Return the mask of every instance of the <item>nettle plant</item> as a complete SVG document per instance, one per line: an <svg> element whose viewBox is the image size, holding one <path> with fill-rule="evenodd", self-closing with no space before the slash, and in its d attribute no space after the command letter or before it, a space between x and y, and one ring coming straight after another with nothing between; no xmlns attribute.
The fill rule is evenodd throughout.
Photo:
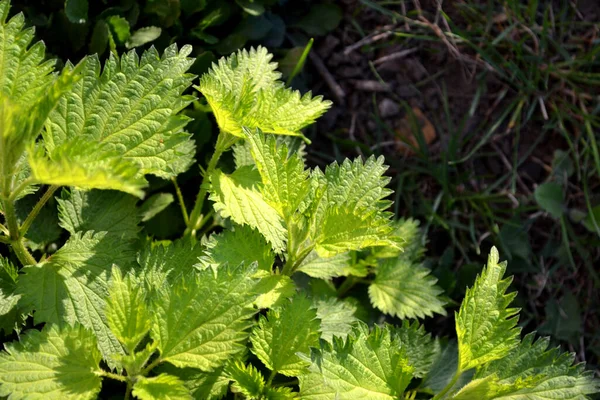
<svg viewBox="0 0 600 400"><path fill-rule="evenodd" d="M0 395L12 399L83 399L116 395L144 399L215 399L227 396L240 399L423 399L582 399L598 390L598 382L568 355L548 347L548 339L520 338L517 309L508 307L516 294L506 294L510 281L495 249L455 316L458 341L432 337L415 319L445 313L442 291L423 263L422 234L415 220L392 220L383 158L334 163L324 170L305 167L302 129L326 111L330 103L285 88L267 51L261 48L220 60L197 86L214 113L220 132L194 207L189 217L182 201L182 212L188 225L180 240L158 243L142 234L141 223L156 214L158 205L142 203L147 174L170 180L193 165L194 145L184 128L189 119L180 113L195 97L181 94L191 85L189 47L169 47L162 56L151 48L140 57L134 52L110 56L103 67L94 55L55 74L52 62L45 61L42 42L29 47L34 31L25 28L22 14L8 19L9 2L0 1L0 197L4 222L0 226L6 257L0 259L0 327L11 341L0 354ZM369 307L350 295L367 286L371 305L382 313L402 320L401 325L369 324ZM58 250L45 255L48 239L57 229L70 235ZM56 192L59 227L40 219ZM236 167L225 168L220 155L232 150ZM24 202L40 191L37 202Z"/></svg>

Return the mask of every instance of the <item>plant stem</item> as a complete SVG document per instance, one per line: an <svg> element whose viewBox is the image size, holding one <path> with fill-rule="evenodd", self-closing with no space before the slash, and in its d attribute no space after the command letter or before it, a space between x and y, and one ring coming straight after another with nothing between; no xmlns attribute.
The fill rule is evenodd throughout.
<svg viewBox="0 0 600 400"><path fill-rule="evenodd" d="M462 374L461 370L457 369L457 370L450 382L444 388L441 392L434 396L432 400L437 400L441 399L451 390L458 380Z"/></svg>
<svg viewBox="0 0 600 400"><path fill-rule="evenodd" d="M274 370L272 371L271 371L270 375L266 383L266 386L271 387L271 385L278 371Z"/></svg>
<svg viewBox="0 0 600 400"><path fill-rule="evenodd" d="M162 362L162 360L159 356L159 358L157 358L151 363L142 370L140 374L143 376L146 376L151 370Z"/></svg>
<svg viewBox="0 0 600 400"><path fill-rule="evenodd" d="M19 226L13 201L9 200L4 200L3 205L6 221L8 228L11 246L17 257L23 266L36 264L36 261L26 248L22 237L19 233Z"/></svg>
<svg viewBox="0 0 600 400"><path fill-rule="evenodd" d="M131 380L128 380L127 383L126 393L124 399L125 400L129 400L130 398L133 384Z"/></svg>
<svg viewBox="0 0 600 400"><path fill-rule="evenodd" d="M314 249L314 245L311 245L300 252L299 257L290 257L286 262L281 274L291 276L293 273L304 260L310 253Z"/></svg>
<svg viewBox="0 0 600 400"><path fill-rule="evenodd" d="M123 382L125 382L128 380L127 377L117 374L102 370L98 372L98 375L116 380Z"/></svg>
<svg viewBox="0 0 600 400"><path fill-rule="evenodd" d="M195 238L198 231L206 221L202 215L202 210L209 186L210 182L210 178L215 169L218 162L222 154L234 144L239 139L225 132L221 131L217 139L214 152L203 175L203 180L199 192L197 196L195 205L190 215L187 227L184 233L184 237L188 237Z"/></svg>
<svg viewBox="0 0 600 400"><path fill-rule="evenodd" d="M13 190L12 190L8 199L10 201L15 202L18 195L28 186L34 183L35 182L31 179L27 179L22 182Z"/></svg>
<svg viewBox="0 0 600 400"><path fill-rule="evenodd" d="M4 234L8 236L9 235L9 231L4 225L0 223L0 229Z"/></svg>
<svg viewBox="0 0 600 400"><path fill-rule="evenodd" d="M181 189L180 189L176 178L171 178L171 182L173 182L173 186L175 186L175 192L177 195L177 201L179 201L179 205L181 208L181 215L183 215L183 219L184 221L187 226L190 222L190 218L187 211L185 207L185 203L183 201L183 196L181 193Z"/></svg>
<svg viewBox="0 0 600 400"><path fill-rule="evenodd" d="M26 234L32 223L48 200L49 200L59 187L59 186L55 185L51 185L47 190L39 201L38 201L21 226L19 230L19 236L23 238Z"/></svg>

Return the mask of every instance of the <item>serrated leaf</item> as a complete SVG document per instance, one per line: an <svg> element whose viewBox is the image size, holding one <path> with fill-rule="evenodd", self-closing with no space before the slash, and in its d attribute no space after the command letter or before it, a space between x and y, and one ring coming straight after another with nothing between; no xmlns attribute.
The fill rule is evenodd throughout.
<svg viewBox="0 0 600 400"><path fill-rule="evenodd" d="M128 194L115 191L103 190L82 191L78 189L62 190L58 205L60 225L72 234L89 231L105 232L125 240L136 239L140 229L138 225L141 219L136 206L137 198Z"/></svg>
<svg viewBox="0 0 600 400"><path fill-rule="evenodd" d="M353 327L358 320L355 316L356 308L355 306L345 301L341 301L334 297L315 301L317 312L317 317L320 321L320 326L321 338L332 343L335 337L345 340L347 336L352 330Z"/></svg>
<svg viewBox="0 0 600 400"><path fill-rule="evenodd" d="M254 281L251 276L256 272L256 268L239 266L219 268L215 273L211 268L181 277L172 285L164 285L152 300L152 307L155 312L151 336L157 342L161 360L169 362L178 367L191 367L209 371L222 365L228 358L244 349L243 341L249 336L248 329L251 325L250 319L256 311L252 308Z"/></svg>
<svg viewBox="0 0 600 400"><path fill-rule="evenodd" d="M30 330L22 337L20 342L14 342L6 345L6 352L0 352L0 396L8 396L8 400L15 400L35 398L42 398L51 400L88 399L95 399L101 388L101 379L98 375L101 356L97 348L94 335L80 326L60 328L56 326L47 324L42 331Z"/></svg>
<svg viewBox="0 0 600 400"><path fill-rule="evenodd" d="M359 398L389 400L400 398L406 388L411 381L414 368L410 366L403 349L392 336L389 327L382 328L376 325L371 332L366 324L360 323L352 332L346 341L334 339L333 345L323 344L321 350L313 350L310 357L303 357L308 361L312 361L309 374L300 376L300 394L303 399L355 399Z"/></svg>
<svg viewBox="0 0 600 400"><path fill-rule="evenodd" d="M178 368L170 364L162 364L155 369L159 372L164 372L178 377L183 381L185 386L192 394L193 398L199 400L215 400L223 398L228 392L230 380L224 373L222 367L210 372L204 372L200 370L191 368Z"/></svg>
<svg viewBox="0 0 600 400"><path fill-rule="evenodd" d="M435 394L440 393L450 382L455 375L458 367L458 344L454 340L437 347L435 357L427 375L423 379L423 387L429 389ZM467 384L472 378L474 370L463 373L457 381L454 387L461 387Z"/></svg>
<svg viewBox="0 0 600 400"><path fill-rule="evenodd" d="M170 205L174 200L174 196L169 193L157 193L144 201L139 210L142 217L142 222L145 222L151 219L162 211Z"/></svg>
<svg viewBox="0 0 600 400"><path fill-rule="evenodd" d="M330 107L331 103L323 100L320 96L313 98L310 93L301 96L299 92L288 89L279 81L280 73L276 72L277 64L269 62L272 57L263 46L249 51L241 50L227 58L220 59L218 64L214 64L207 74L203 75L197 88L206 98L213 111L220 130L243 138L242 127L253 129L258 128L267 133L299 136L301 129L312 123Z"/></svg>
<svg viewBox="0 0 600 400"><path fill-rule="evenodd" d="M240 393L249 399L261 399L265 390L265 381L263 376L252 364L246 365L239 360L227 365L225 369L225 372L229 378L233 380L232 391L236 393Z"/></svg>
<svg viewBox="0 0 600 400"><path fill-rule="evenodd" d="M431 335L427 333L422 325L415 321L411 324L408 320L403 320L402 325L396 328L393 333L398 341L405 350L409 363L414 369L413 376L417 378L423 378L429 371L436 355L439 351L439 344L432 339Z"/></svg>
<svg viewBox="0 0 600 400"><path fill-rule="evenodd" d="M298 376L305 372L308 363L298 357L296 353L301 352L308 353L311 346L317 346L319 337L319 323L316 312L310 300L301 296L297 296L281 308L270 310L265 317L261 316L257 325L253 330L250 338L252 345L251 351L272 371L289 376Z"/></svg>
<svg viewBox="0 0 600 400"><path fill-rule="evenodd" d="M18 270L9 260L0 256L0 332L3 330L6 334L10 334L19 321L19 313L17 310L17 304L21 296L16 293L16 285L18 277Z"/></svg>
<svg viewBox="0 0 600 400"><path fill-rule="evenodd" d="M198 243L191 243L188 241L181 240L170 243L154 242L148 241L137 257L138 264L141 266L141 278L150 292L159 288L166 282L172 284L183 275L186 275L196 270L199 263L200 256L203 254L203 247Z"/></svg>
<svg viewBox="0 0 600 400"><path fill-rule="evenodd" d="M352 250L360 250L368 247L379 246L396 246L396 242L392 240L390 234L393 230L386 216L379 215L375 212L367 213L359 213L354 211L347 207L335 207L328 210L325 214L320 231L315 239L316 245L315 249L318 255L322 257L331 257Z"/></svg>
<svg viewBox="0 0 600 400"><path fill-rule="evenodd" d="M33 176L38 182L86 188L115 189L142 196L142 187L146 186L145 173L168 179L187 169L192 161L194 149L190 136L182 130L190 119L182 115L177 115L193 98L181 94L189 85L193 76L185 73L194 61L187 57L191 51L190 46L184 46L179 52L174 45L167 48L161 58L155 49L147 50L140 58L135 51L124 54L120 60L111 54L101 74L99 59L94 56L88 57L82 71L82 78L67 95L62 97L57 107L50 115L46 130L43 135L46 154L41 150L30 153L29 161Z"/></svg>
<svg viewBox="0 0 600 400"><path fill-rule="evenodd" d="M263 271L259 271L255 276L260 278L260 279L256 286L256 291L259 295L254 302L255 306L260 309L271 308L279 306L284 304L286 300L293 296L296 292L296 286L290 277L286 275L276 274L269 274Z"/></svg>
<svg viewBox="0 0 600 400"><path fill-rule="evenodd" d="M439 297L444 291L436 285L437 279L432 275L429 269L421 265L411 263L403 258L387 259L380 262L376 269L376 276L369 288L369 296L372 304L383 312L402 319L407 318L420 318L431 317L435 313L446 315L444 307L445 302Z"/></svg>
<svg viewBox="0 0 600 400"><path fill-rule="evenodd" d="M261 177L263 185L261 191L266 202L273 207L284 220L289 221L308 192L309 188L308 171L305 171L302 159L296 154L289 154L287 146L283 145L278 147L274 136L265 136L258 128L254 131L244 128L243 130L247 141L250 145L251 153Z"/></svg>
<svg viewBox="0 0 600 400"><path fill-rule="evenodd" d="M224 265L237 266L243 263L250 264L248 263L257 262L258 269L267 272L271 272L275 260L275 256L270 246L259 232L247 226L235 226L233 230L227 230L221 233L211 235L205 246L206 246L205 254L201 259L202 264L207 267L217 268Z"/></svg>
<svg viewBox="0 0 600 400"><path fill-rule="evenodd" d="M529 334L524 337L522 342L505 357L491 362L478 370L472 381L461 389L453 398L460 399L472 399L474 393L479 393L479 398L483 400L492 399L509 399L513 400L536 399L576 399L584 400L586 396L600 391L600 383L593 379L592 371L585 371L583 364L573 365L574 355L566 353L561 354L558 348L548 349L549 342L547 338L534 340L534 334Z"/></svg>
<svg viewBox="0 0 600 400"><path fill-rule="evenodd" d="M34 324L44 322L73 324L77 322L91 330L98 339L98 345L104 358L108 359L111 354L123 352L122 348L114 334L109 329L105 313L105 308L108 291L107 283L109 279L111 267L114 263L125 269L134 261L135 254L129 244L108 235L104 232L96 234L88 232L84 234L77 234L72 236L63 247L45 261L40 264L23 267L17 286L18 293L23 294L19 305L27 310L34 310Z"/></svg>
<svg viewBox="0 0 600 400"><path fill-rule="evenodd" d="M160 374L160 375L152 377L139 376L133 386L132 394L141 400L191 400L192 398L191 394L180 379L174 376L166 374Z"/></svg>
<svg viewBox="0 0 600 400"><path fill-rule="evenodd" d="M144 45L157 39L161 35L162 31L160 27L152 26L147 26L139 29L133 32L125 44L126 48L130 49Z"/></svg>
<svg viewBox="0 0 600 400"><path fill-rule="evenodd" d="M348 252L337 254L332 257L320 257L316 251L312 251L303 261L297 269L297 270L315 278L326 279L330 279L336 277L352 275L351 262L351 258Z"/></svg>
<svg viewBox="0 0 600 400"><path fill-rule="evenodd" d="M230 218L235 222L241 225L247 225L258 230L273 247L276 252L284 251L287 233L282 220L275 209L266 203L262 195L255 186L260 183L260 178L255 170L250 167L241 167L229 176L217 169L211 178L211 191L210 199L215 202L214 209L224 218Z"/></svg>
<svg viewBox="0 0 600 400"><path fill-rule="evenodd" d="M140 285L134 279L131 275L123 276L118 268L113 267L109 286L107 302L105 311L108 325L117 338L125 347L129 354L133 354L136 347L149 331L151 326L151 314L146 304L144 294Z"/></svg>
<svg viewBox="0 0 600 400"><path fill-rule="evenodd" d="M496 248L492 248L488 258L487 265L477 278L473 287L467 290L459 311L456 315L456 326L459 348L459 370L464 371L468 369L481 366L491 361L505 357L518 343L520 328L516 327L519 309L507 307L517 294L515 293L505 294L511 282L511 278L502 279L506 268L506 262L499 263L499 255Z"/></svg>

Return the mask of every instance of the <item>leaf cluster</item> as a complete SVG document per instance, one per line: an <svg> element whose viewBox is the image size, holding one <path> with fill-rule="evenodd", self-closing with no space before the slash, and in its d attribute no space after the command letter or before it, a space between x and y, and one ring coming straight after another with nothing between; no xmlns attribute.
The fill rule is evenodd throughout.
<svg viewBox="0 0 600 400"><path fill-rule="evenodd" d="M169 199L155 197L139 205L149 174L170 180L193 165L193 145L181 112L193 99L183 93L196 78L186 72L192 63L188 48L168 47L162 55L152 48L139 56L134 52L110 56L103 67L97 57L89 57L57 74L43 58L43 44L30 45L33 31L24 28L22 14L7 20L9 2L0 0L0 111L1 203L6 226L0 224L0 240L14 252L11 258L0 257L0 328L8 335L18 332L18 339L5 344L0 354L0 395L12 400L46 397L50 399L91 399L116 393L102 393L104 380L121 381L127 399L219 399L230 393L246 399L394 399L398 398L515 399L583 399L599 390L598 381L581 365L573 365L573 356L548 347L548 341L528 335L521 341L509 279L495 249L455 315L457 344L428 334L418 319L446 313L443 293L423 262L424 240L416 220L392 220L384 158L355 159L311 169L305 165L301 130L326 111L331 103L285 88L265 48L241 51L214 65L197 87L209 102L220 130L214 154L207 166L194 210L188 217L185 203L180 204L189 224L181 240L158 242L142 232L142 223L160 212ZM35 259L27 240L33 222L59 187L64 187L56 203L58 224L67 238L59 249ZM23 221L15 208L41 185L51 185ZM372 324L360 308L373 307L398 324ZM371 304L363 304L347 294L354 287L365 287ZM222 153L232 150L236 161L233 171L219 164ZM211 220L218 229L202 225Z"/></svg>

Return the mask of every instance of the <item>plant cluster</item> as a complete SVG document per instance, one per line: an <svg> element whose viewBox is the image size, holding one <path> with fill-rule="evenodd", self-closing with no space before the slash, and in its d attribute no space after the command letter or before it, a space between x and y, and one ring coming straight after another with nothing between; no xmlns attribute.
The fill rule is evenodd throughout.
<svg viewBox="0 0 600 400"><path fill-rule="evenodd" d="M332 163L324 170L305 167L306 140L300 132L329 108L327 100L287 89L264 47L236 53L214 65L196 86L213 110L220 132L192 213L180 203L187 227L181 240L156 242L140 232L141 223L157 214L161 202L137 204L147 185L146 175L172 180L193 165L194 145L184 128L190 119L180 113L194 98L183 93L196 78L186 72L192 63L189 47L169 46L162 55L152 48L138 57L136 52L110 56L103 67L97 57L88 57L56 74L40 43L29 46L33 36L21 13L8 20L9 1L0 1L0 197L4 219L0 241L11 248L20 266L9 257L0 258L0 326L7 335L19 336L0 353L0 395L12 400L34 398L87 399L117 394L142 399L213 399L231 395L251 399L392 399L396 398L511 399L582 399L600 389L591 372L531 333L520 340L518 309L509 307L515 293L506 293L511 281L495 248L455 315L457 342L432 337L416 319L446 313L442 291L421 261L424 249L418 224L412 220L392 220L383 158ZM58 219L68 238L56 252L37 257L34 224L58 189ZM402 319L401 325L370 324L366 303L347 295L354 285L367 285L370 304L385 314ZM18 204L41 189L47 186L37 203L21 219ZM235 166L229 168L220 158L231 150Z"/></svg>

